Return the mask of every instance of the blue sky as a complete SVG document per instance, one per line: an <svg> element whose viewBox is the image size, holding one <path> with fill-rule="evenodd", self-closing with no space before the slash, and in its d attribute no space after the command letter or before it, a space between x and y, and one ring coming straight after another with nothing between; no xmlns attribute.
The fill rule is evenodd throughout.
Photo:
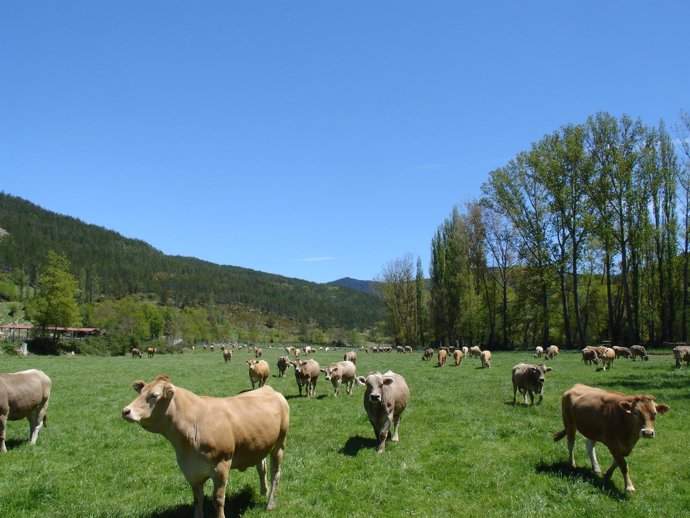
<svg viewBox="0 0 690 518"><path fill-rule="evenodd" d="M679 111L690 111L690 1L493 1L261 0L229 1L120 0L46 1L0 0L0 190L61 213L146 241L166 254L183 255L322 283L348 276L363 279L377 278L386 263L411 253L428 270L431 238L455 205L477 199L489 173L564 124L583 122L598 111L630 115L654 126L663 118L670 130L679 123Z"/></svg>

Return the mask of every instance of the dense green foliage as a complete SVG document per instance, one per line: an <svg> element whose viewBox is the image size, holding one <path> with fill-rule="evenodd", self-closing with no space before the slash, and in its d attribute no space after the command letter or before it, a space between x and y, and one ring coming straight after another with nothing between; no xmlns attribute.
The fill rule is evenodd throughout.
<svg viewBox="0 0 690 518"><path fill-rule="evenodd" d="M27 201L0 192L0 268L11 273L11 279L20 289L20 297L24 300L29 298L43 269L49 250L62 254L71 262L72 272L79 284L81 304L97 303L104 298L121 299L137 294L152 295L161 305L179 308L222 305L241 305L306 323L315 322L322 328L337 327L348 329L362 329L374 326L381 318L379 298L369 293L303 281L232 266L221 266L193 258L168 256L139 240L125 238L115 232L47 211ZM11 295L12 288L4 279L0 286L0 297Z"/></svg>
<svg viewBox="0 0 690 518"><path fill-rule="evenodd" d="M542 517L674 517L687 515L690 505L690 462L687 455L687 424L690 414L687 390L690 374L686 368L675 370L669 352L656 350L648 362L619 360L606 372L584 365L577 353L562 353L551 362L541 407L512 406L511 367L519 361L533 362L531 351L495 352L492 369L480 369L478 359L466 359L460 367L421 361L420 354L358 354L358 373L391 369L404 375L411 389L411 398L400 427L400 443L388 443L385 454L377 454L373 433L362 406L363 387L355 387L354 395L331 396L332 388L321 378L317 383L315 399L300 398L291 370L285 380L272 375L267 383L287 396L291 411L291 421L274 518L403 516ZM48 412L48 427L42 431L35 446L27 445L28 427L25 421L8 423L8 453L0 457L0 515L4 518L64 517L117 518L189 518L192 514L192 492L175 462L173 450L166 440L120 418L122 408L136 396L131 384L136 379L152 380L157 374L170 374L173 383L201 394L216 396L233 395L250 388L244 351L237 351L230 364L224 364L220 351L135 359L129 357L0 357L3 372L39 367L53 379L53 392ZM671 410L656 420L657 438L639 442L628 459L636 494L625 494L619 470L608 483L592 473L582 436L576 439L577 469L570 469L565 441L553 443L552 434L561 429L560 395L577 382L630 393L652 393ZM266 515L255 470L231 471L226 504L226 516L250 518ZM322 366L342 358L343 349L315 354ZM264 355L273 370L282 349L264 347ZM612 456L599 444L596 451L605 470ZM212 516L210 484L206 485L205 516Z"/></svg>

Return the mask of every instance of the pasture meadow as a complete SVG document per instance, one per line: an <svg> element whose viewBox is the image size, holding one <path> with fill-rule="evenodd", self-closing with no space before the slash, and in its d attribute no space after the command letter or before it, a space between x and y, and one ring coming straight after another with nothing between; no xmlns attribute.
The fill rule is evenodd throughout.
<svg viewBox="0 0 690 518"><path fill-rule="evenodd" d="M519 362L535 362L530 351L493 353L493 368L482 370L478 359L465 359L460 367L421 360L421 352L370 354L358 351L357 374L390 369L406 377L412 395L400 427L400 443L387 443L386 452L380 455L362 404L364 387L356 387L351 398L343 391L333 398L331 384L320 377L314 398L299 397L292 368L284 379L277 377L276 361L283 349L263 347L272 371L268 383L287 397L291 411L291 421L276 510L265 511L265 497L259 496L256 470L231 471L225 508L227 517L349 517L607 517L690 516L690 460L687 453L690 416L690 372L685 368L675 370L670 351L651 351L649 362L617 360L609 372L581 363L579 352L564 352L546 363L555 369L547 374L544 402L535 408L512 404L511 368ZM38 367L54 380L46 427L33 448L28 443L28 421L8 422L6 455L0 455L0 516L4 518L64 517L123 518L190 518L193 513L191 490L176 464L172 447L162 436L152 434L121 419L121 409L137 396L130 383L140 378L148 382L159 374L169 374L173 383L203 395L226 396L250 389L245 350L235 351L232 361L225 365L220 350L138 359L127 357L0 357L1 373ZM582 435L576 440L577 469L570 469L565 439L555 444L551 435L562 428L559 397L576 382L629 393L650 393L672 408L657 420L657 439L640 441L628 459L636 494L626 494L619 470L608 483L592 473ZM344 349L315 354L322 367L343 358ZM596 450L604 470L612 459L601 443ZM205 517L213 516L209 481L206 486Z"/></svg>

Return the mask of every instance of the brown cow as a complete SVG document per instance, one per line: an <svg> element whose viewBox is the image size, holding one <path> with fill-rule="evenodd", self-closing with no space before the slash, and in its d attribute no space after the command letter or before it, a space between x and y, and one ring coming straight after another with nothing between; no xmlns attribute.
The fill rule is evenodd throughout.
<svg viewBox="0 0 690 518"><path fill-rule="evenodd" d="M492 355L490 351L486 350L485 350L480 353L480 358L482 365L482 367L486 368L490 368L491 367L491 363Z"/></svg>
<svg viewBox="0 0 690 518"><path fill-rule="evenodd" d="M286 371L289 367L290 363L289 357L287 356L280 356L277 361L277 365L279 373L279 377L284 378L285 376Z"/></svg>
<svg viewBox="0 0 690 518"><path fill-rule="evenodd" d="M552 359L556 357L559 353L559 348L555 345L550 345L546 348L545 353L545 359Z"/></svg>
<svg viewBox="0 0 690 518"><path fill-rule="evenodd" d="M686 363L686 367L690 367L690 346L677 346L673 348L673 352L675 360L675 364L676 368L680 368L684 360Z"/></svg>
<svg viewBox="0 0 690 518"><path fill-rule="evenodd" d="M448 355L448 351L444 348L440 348L437 353L437 365L438 367L442 367L445 363Z"/></svg>
<svg viewBox="0 0 690 518"><path fill-rule="evenodd" d="M562 416L564 429L554 434L554 442L567 436L570 464L575 469L574 448L576 431L580 432L587 440L587 450L595 473L600 474L601 470L596 457L595 446L597 441L605 444L613 456L613 461L603 477L610 478L615 468L619 467L625 481L625 490L631 492L635 491L629 475L625 457L629 455L640 437L648 439L655 437L654 422L657 413L663 414L670 409L667 405L654 403L654 395L628 395L616 392L610 392L577 383L573 388L563 394L562 401Z"/></svg>
<svg viewBox="0 0 690 518"><path fill-rule="evenodd" d="M465 355L461 349L456 349L453 353L454 362L456 366L460 366L462 362Z"/></svg>
<svg viewBox="0 0 690 518"><path fill-rule="evenodd" d="M422 360L431 360L434 354L434 349L432 348L426 348L424 351L422 358Z"/></svg>
<svg viewBox="0 0 690 518"><path fill-rule="evenodd" d="M231 349L228 348L223 350L223 357L226 364L232 360L233 353Z"/></svg>
<svg viewBox="0 0 690 518"><path fill-rule="evenodd" d="M331 381L334 389L334 396L338 395L341 383L345 383L347 395L351 395L356 376L356 365L350 361L341 361L330 364L326 369L320 369L325 375L325 379Z"/></svg>
<svg viewBox="0 0 690 518"><path fill-rule="evenodd" d="M603 370L605 371L607 367L612 368L616 355L615 351L612 348L604 347L599 349L599 357L601 361L603 366Z"/></svg>
<svg viewBox="0 0 690 518"><path fill-rule="evenodd" d="M587 346L582 349L582 360L585 365L590 365L593 363L598 365L599 361L598 352L597 347Z"/></svg>
<svg viewBox="0 0 690 518"><path fill-rule="evenodd" d="M159 376L148 384L143 381L135 381L133 385L139 396L122 410L122 417L127 421L137 423L147 431L163 435L175 448L177 463L193 490L195 507L194 518L203 518L203 488L205 481L211 478L214 486L213 501L217 518L224 518L225 493L230 469L244 470L254 465L258 470L261 495L268 494L266 456L271 457L271 487L267 503L268 510L274 508L289 424L289 406L284 397L269 386L235 396L222 398L202 397L172 384L167 376Z"/></svg>
<svg viewBox="0 0 690 518"><path fill-rule="evenodd" d="M33 369L12 373L0 374L0 453L6 452L5 433L7 422L28 418L30 426L30 434L29 441L32 446L36 443L39 432L46 422L46 411L48 406L52 384L51 380L43 371Z"/></svg>
<svg viewBox="0 0 690 518"><path fill-rule="evenodd" d="M398 432L401 416L407 405L411 393L403 377L391 371L382 374L378 372L370 373L367 377L359 376L357 380L359 384L366 385L364 397L364 407L369 420L373 427L376 437L379 442L378 449L380 453L385 451L385 445L391 424L393 425L391 441L398 442Z"/></svg>
<svg viewBox="0 0 690 518"><path fill-rule="evenodd" d="M158 349L150 347L148 349L147 347L147 352L148 358L153 358L155 355Z"/></svg>
<svg viewBox="0 0 690 518"><path fill-rule="evenodd" d="M142 353L139 349L135 347L136 348L132 348L131 351L132 358L137 358L141 359L143 357Z"/></svg>
<svg viewBox="0 0 690 518"><path fill-rule="evenodd" d="M261 348L257 347L255 347L254 352L255 354L255 358L259 358L262 356L263 352L263 351Z"/></svg>
<svg viewBox="0 0 690 518"><path fill-rule="evenodd" d="M344 361L350 361L356 365L357 355L355 351L348 351L344 356Z"/></svg>
<svg viewBox="0 0 690 518"><path fill-rule="evenodd" d="M623 357L624 358L629 358L633 355L630 349L626 347L622 346L613 346L612 349L614 350L616 359Z"/></svg>
<svg viewBox="0 0 690 518"><path fill-rule="evenodd" d="M642 360L647 361L649 360L649 357L644 346L640 345L631 345L630 349L632 353L632 358L634 362L638 356L642 358Z"/></svg>
<svg viewBox="0 0 690 518"><path fill-rule="evenodd" d="M512 380L514 393L513 404L516 405L516 396L518 389L523 396L524 405L527 405L527 393L529 393L530 400L530 404L534 406L534 393L538 394L539 398L537 404L541 404L543 397L543 388L545 380L545 376L546 372L552 371L552 367L546 367L543 363L539 365L521 363L514 366L512 370Z"/></svg>
<svg viewBox="0 0 690 518"><path fill-rule="evenodd" d="M270 374L269 364L264 360L250 359L246 361L249 368L249 376L252 387L253 390L258 382L259 387L263 387Z"/></svg>
<svg viewBox="0 0 690 518"><path fill-rule="evenodd" d="M477 346L473 346L469 348L469 356L471 357L475 357L480 358L481 356L481 349Z"/></svg>
<svg viewBox="0 0 690 518"><path fill-rule="evenodd" d="M296 360L291 363L295 370L295 376L299 391L299 395L302 396L302 387L305 386L307 397L313 397L315 394L315 389L320 371L320 367L317 361L313 359L306 360Z"/></svg>

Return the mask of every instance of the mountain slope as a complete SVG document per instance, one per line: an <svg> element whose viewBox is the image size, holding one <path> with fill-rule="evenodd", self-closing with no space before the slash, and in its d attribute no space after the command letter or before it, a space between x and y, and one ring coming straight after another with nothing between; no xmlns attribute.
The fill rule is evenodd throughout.
<svg viewBox="0 0 690 518"><path fill-rule="evenodd" d="M192 304L242 304L304 321L314 320L323 326L336 326L348 328L371 326L381 318L381 301L372 294L331 285L324 285L238 267L218 265L190 257L168 256L141 240L125 238L116 232L85 223L75 218L51 212L27 201L0 191L0 267L6 270L20 270L33 285L49 250L65 253L88 301L100 296L119 297L136 293L155 293L164 301L181 306Z"/></svg>

